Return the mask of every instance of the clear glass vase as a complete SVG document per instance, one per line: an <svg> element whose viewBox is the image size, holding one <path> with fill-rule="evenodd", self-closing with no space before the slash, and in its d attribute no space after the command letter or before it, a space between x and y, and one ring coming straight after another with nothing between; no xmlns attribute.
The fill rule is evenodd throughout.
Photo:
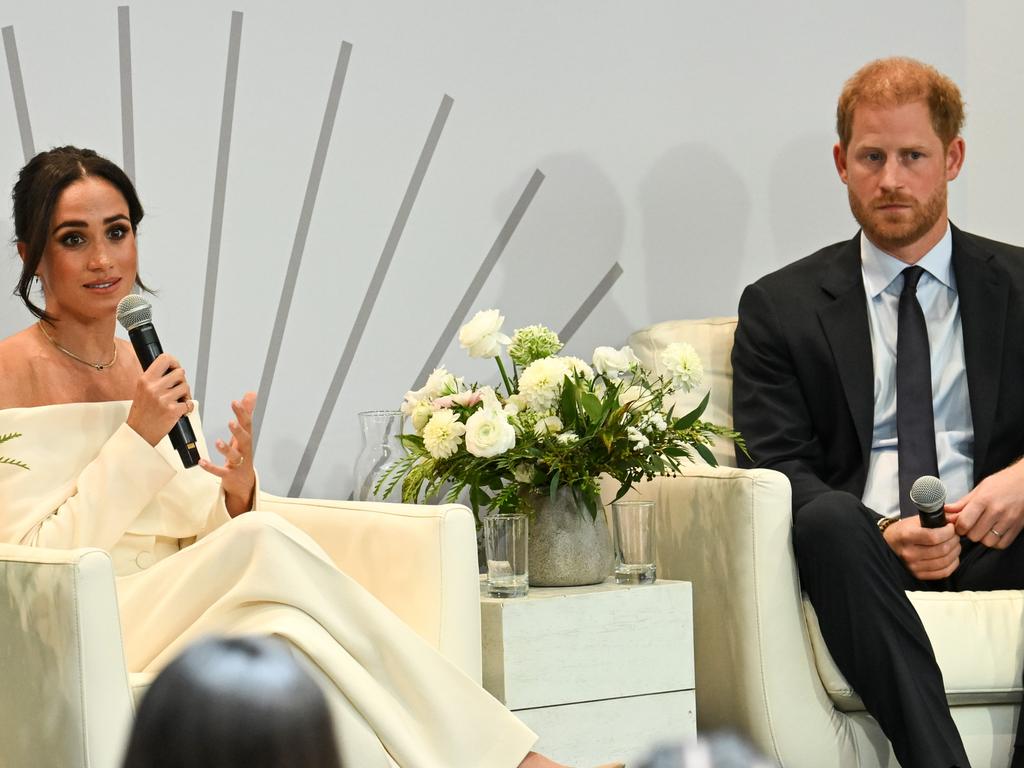
<svg viewBox="0 0 1024 768"><path fill-rule="evenodd" d="M391 494L384 495L384 487L377 493L373 492L383 473L407 454L398 436L403 432L404 417L401 411L377 410L361 412L358 415L362 436L362 448L356 461L354 473L355 488L354 493L355 498L362 501L401 501L401 482L397 483Z"/></svg>

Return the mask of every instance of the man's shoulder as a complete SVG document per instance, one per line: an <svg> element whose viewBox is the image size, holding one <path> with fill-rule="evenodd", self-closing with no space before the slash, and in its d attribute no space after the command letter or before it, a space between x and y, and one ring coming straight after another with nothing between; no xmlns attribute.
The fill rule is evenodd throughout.
<svg viewBox="0 0 1024 768"><path fill-rule="evenodd" d="M981 255L991 256L1013 268L1024 269L1024 247L999 241L962 230L954 229L954 247L960 247Z"/></svg>

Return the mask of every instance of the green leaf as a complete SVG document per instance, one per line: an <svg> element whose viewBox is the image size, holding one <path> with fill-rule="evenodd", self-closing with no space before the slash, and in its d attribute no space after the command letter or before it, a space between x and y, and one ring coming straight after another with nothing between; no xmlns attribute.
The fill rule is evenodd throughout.
<svg viewBox="0 0 1024 768"><path fill-rule="evenodd" d="M624 482L621 485L613 500L613 501L617 501L621 499L632 488L632 484Z"/></svg>
<svg viewBox="0 0 1024 768"><path fill-rule="evenodd" d="M584 506L590 514L592 520L595 520L598 513L598 502L595 496L592 492L584 491L580 493Z"/></svg>
<svg viewBox="0 0 1024 768"><path fill-rule="evenodd" d="M413 434L403 434L399 436L403 447L410 451L415 451L418 449L424 449L424 442L421 436Z"/></svg>
<svg viewBox="0 0 1024 768"><path fill-rule="evenodd" d="M687 429L692 426L703 413L709 403L710 391L709 391L698 406L692 411L675 422L674 428L681 431Z"/></svg>
<svg viewBox="0 0 1024 768"><path fill-rule="evenodd" d="M560 401L561 420L566 428L575 428L578 419L578 415L576 403L576 387L569 377L565 375Z"/></svg>
<svg viewBox="0 0 1024 768"><path fill-rule="evenodd" d="M718 466L717 460L709 448L701 443L694 443L694 447L704 460L711 466Z"/></svg>
<svg viewBox="0 0 1024 768"><path fill-rule="evenodd" d="M553 475L550 484L549 493L552 500L556 497L561 477L561 470L556 470Z"/></svg>
<svg viewBox="0 0 1024 768"><path fill-rule="evenodd" d="M603 415L603 411L602 404L599 398L590 392L581 392L580 397L580 401L584 410L589 418L595 423L599 423Z"/></svg>

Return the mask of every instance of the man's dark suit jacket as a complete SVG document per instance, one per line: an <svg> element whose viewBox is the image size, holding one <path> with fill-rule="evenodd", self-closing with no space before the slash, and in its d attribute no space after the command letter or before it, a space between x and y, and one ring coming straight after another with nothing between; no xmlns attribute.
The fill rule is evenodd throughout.
<svg viewBox="0 0 1024 768"><path fill-rule="evenodd" d="M873 427L873 376L871 344L858 234L850 241L831 245L748 286L741 298L733 353L735 426L743 434L754 462L738 456L741 465L777 469L788 476L792 486L794 511L829 489L847 491L860 499L865 485ZM1024 250L952 228L952 262L958 290L970 403L974 432L974 484L1024 455Z"/></svg>

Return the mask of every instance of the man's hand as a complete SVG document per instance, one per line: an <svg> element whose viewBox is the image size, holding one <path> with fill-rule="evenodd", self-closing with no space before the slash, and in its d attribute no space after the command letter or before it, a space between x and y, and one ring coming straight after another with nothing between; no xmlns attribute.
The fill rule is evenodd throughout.
<svg viewBox="0 0 1024 768"><path fill-rule="evenodd" d="M959 535L966 536L972 541L981 543L991 548L1004 549L1012 543L1024 527L1024 462L1019 461L986 478L971 491L956 502L946 505L945 510L948 519L952 520Z"/></svg>
<svg viewBox="0 0 1024 768"><path fill-rule="evenodd" d="M960 540L952 523L948 523L941 528L923 528L917 515L900 520L888 526L883 533L885 540L914 576L921 580L936 580L949 577L959 565L959 557L961 550Z"/></svg>

